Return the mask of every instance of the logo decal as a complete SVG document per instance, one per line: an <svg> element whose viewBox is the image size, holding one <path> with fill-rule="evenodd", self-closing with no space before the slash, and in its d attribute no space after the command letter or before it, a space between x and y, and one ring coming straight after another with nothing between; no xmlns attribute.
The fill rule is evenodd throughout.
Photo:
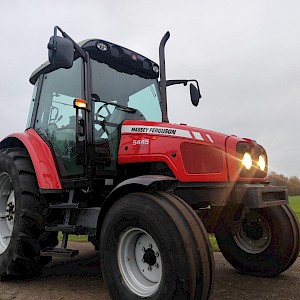
<svg viewBox="0 0 300 300"><path fill-rule="evenodd" d="M204 135L199 132L192 131L192 135L189 130L179 129L164 127L157 126L129 125L123 125L122 128L122 133L141 133L159 135L166 135L171 136L182 137L186 138L193 139L193 135L196 140L207 142L214 143L214 141L210 134L206 134ZM134 140L134 142L137 141L135 145L137 145L138 141L142 141L144 140ZM204 139L203 136L207 138L208 139Z"/></svg>
<svg viewBox="0 0 300 300"><path fill-rule="evenodd" d="M179 136L180 137L192 138L192 136L188 130L177 129L164 127L148 126L144 126L138 125L134 126L128 125L123 125L122 128L122 133L143 133L159 135Z"/></svg>

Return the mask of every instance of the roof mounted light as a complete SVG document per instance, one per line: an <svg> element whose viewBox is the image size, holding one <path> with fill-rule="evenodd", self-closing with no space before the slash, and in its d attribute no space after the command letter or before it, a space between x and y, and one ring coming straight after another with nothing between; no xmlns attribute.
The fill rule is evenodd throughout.
<svg viewBox="0 0 300 300"><path fill-rule="evenodd" d="M131 59L135 61L138 61L138 58L137 54L133 53L131 55Z"/></svg>
<svg viewBox="0 0 300 300"><path fill-rule="evenodd" d="M153 65L153 68L152 68L155 73L158 73L159 71L159 67L157 65Z"/></svg>
<svg viewBox="0 0 300 300"><path fill-rule="evenodd" d="M96 45L99 50L104 52L108 50L108 46L104 43L100 42L101 43L97 43L97 45Z"/></svg>

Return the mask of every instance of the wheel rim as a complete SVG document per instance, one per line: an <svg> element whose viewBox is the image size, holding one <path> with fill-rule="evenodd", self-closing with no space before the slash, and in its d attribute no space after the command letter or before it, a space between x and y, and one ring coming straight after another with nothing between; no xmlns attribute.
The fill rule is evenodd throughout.
<svg viewBox="0 0 300 300"><path fill-rule="evenodd" d="M0 175L0 255L6 250L9 245L11 238L14 224L15 214L15 198L10 176L6 172L2 172Z"/></svg>
<svg viewBox="0 0 300 300"><path fill-rule="evenodd" d="M233 237L237 245L243 250L248 253L255 254L263 252L270 244L271 236L271 230L269 225L265 218L260 214L256 211L250 210L250 212L246 214L243 220L239 230L238 234L234 235Z"/></svg>
<svg viewBox="0 0 300 300"><path fill-rule="evenodd" d="M137 228L130 228L121 237L118 249L118 263L121 274L128 288L137 295L143 297L148 297L154 294L158 290L162 276L162 263L159 249L153 238L144 230Z"/></svg>

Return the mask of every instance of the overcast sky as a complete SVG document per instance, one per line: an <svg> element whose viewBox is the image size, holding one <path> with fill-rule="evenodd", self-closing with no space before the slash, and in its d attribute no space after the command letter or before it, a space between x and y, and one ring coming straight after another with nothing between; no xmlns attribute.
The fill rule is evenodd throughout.
<svg viewBox="0 0 300 300"><path fill-rule="evenodd" d="M0 130L0 139L13 132L24 131L32 92L32 87L28 81L31 73L47 59L47 44L55 25L59 25L76 41L97 37L116 43L136 51L158 62L158 45L163 34L169 30L172 35L166 46L167 79L197 78L200 83L202 98L198 108L194 108L189 101L188 92L181 87L170 87L168 92L169 100L169 117L171 122L184 123L198 127L254 139L266 148L269 156L270 169L288 176L296 175L300 178L300 0L256 0L246 1L236 0L158 1L128 0L124 1L104 0L68 0L60 1L16 0L6 1L0 0L0 35L1 39L0 58L0 101L1 107Z"/></svg>

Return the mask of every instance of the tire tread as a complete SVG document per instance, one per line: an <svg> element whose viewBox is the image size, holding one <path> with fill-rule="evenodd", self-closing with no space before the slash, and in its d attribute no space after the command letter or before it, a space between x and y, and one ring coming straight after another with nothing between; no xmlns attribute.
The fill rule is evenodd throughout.
<svg viewBox="0 0 300 300"><path fill-rule="evenodd" d="M6 261L7 266L5 270L0 270L0 280L6 280L12 277L26 277L41 269L43 265L49 262L49 258L40 257L40 250L48 245L57 243L57 238L52 237L53 233L45 233L44 229L45 223L45 218L42 213L46 211L48 206L47 201L41 198L39 191L34 169L29 155L26 149L20 148L9 148L0 150L0 159L8 164L12 164L10 177L19 185L13 189L20 189L15 191L15 193L20 193L20 198L15 200L19 202L19 212L16 211L16 215L19 214L18 232L13 232L16 240L16 248L13 252L13 255L8 255L6 250L2 255L7 255L3 257Z"/></svg>

